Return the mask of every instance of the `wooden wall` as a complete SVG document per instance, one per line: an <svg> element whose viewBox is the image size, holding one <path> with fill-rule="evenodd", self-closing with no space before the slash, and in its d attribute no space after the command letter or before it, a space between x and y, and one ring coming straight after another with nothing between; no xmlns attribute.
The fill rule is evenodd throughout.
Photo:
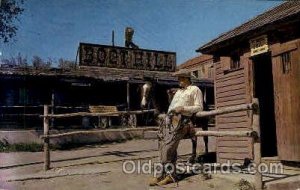
<svg viewBox="0 0 300 190"><path fill-rule="evenodd" d="M273 72L274 84L275 102L276 124L277 136L278 156L280 160L293 161L300 162L300 116L300 109L299 111L300 103L300 38L286 43L278 43L273 46L272 51ZM283 71L282 54L289 53L290 55L290 67L289 72L284 73Z"/></svg>
<svg viewBox="0 0 300 190"><path fill-rule="evenodd" d="M234 70L229 70L230 61L230 57L221 57L219 62L215 64L215 98L216 108L221 108L229 106L233 106L248 103L250 102L249 79L248 74L249 70L248 57L246 55L241 57L241 68ZM251 139L247 138L225 137L221 137L217 139L217 161L223 163L229 161L242 163L245 158L253 158L252 151L251 143ZM227 114L216 117L216 125L218 130L247 130L251 125L250 113L246 111L242 111L240 112Z"/></svg>
<svg viewBox="0 0 300 190"><path fill-rule="evenodd" d="M272 68L274 88L274 98L277 140L277 144L278 156L280 160L300 162L300 130L299 126L300 122L300 90L299 86L300 82L300 42L299 38L296 40L289 40L281 43L277 42L270 45L270 50L272 57ZM241 68L234 70L230 70L230 57L221 57L220 62L215 63L215 106L218 108L243 104L251 102L254 95L254 77L253 62L248 52L241 55ZM244 138L222 137L217 139L217 161L223 163L228 161L243 162L244 158L253 158L253 151L250 138ZM216 126L218 130L244 130L251 129L251 112L243 111L224 115L216 117ZM287 52L291 52L291 65L290 72L286 74L283 73L283 68L281 55Z"/></svg>

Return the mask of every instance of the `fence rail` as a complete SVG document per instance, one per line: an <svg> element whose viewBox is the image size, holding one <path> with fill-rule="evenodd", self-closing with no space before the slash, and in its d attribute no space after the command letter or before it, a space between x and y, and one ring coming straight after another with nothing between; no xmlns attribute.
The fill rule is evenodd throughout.
<svg viewBox="0 0 300 190"><path fill-rule="evenodd" d="M20 105L16 106L0 106L0 108L41 108L41 109L45 106L43 105L35 105L37 106L31 105ZM54 108L70 109L85 109L89 107L85 106L87 107L81 106L63 106L53 105L55 106L51 105L47 105L51 108L53 107Z"/></svg>
<svg viewBox="0 0 300 190"><path fill-rule="evenodd" d="M158 130L158 127L148 127L144 128L134 128L116 129L109 129L93 131L79 131L69 132L57 134L50 134L45 136L45 135L40 136L40 138L44 139L47 138L57 138L67 136L77 135L82 134L84 135L89 134L98 134L102 132L121 132L138 131L149 131Z"/></svg>
<svg viewBox="0 0 300 190"><path fill-rule="evenodd" d="M108 116L118 115L127 114L142 114L150 112L155 112L155 109L148 109L150 110L146 110L128 111L119 111L113 112L99 113L81 112L72 113L60 114L49 114L45 115L45 114L40 116L40 117L55 118L61 118L76 117L80 117L78 116L84 117L89 116L93 117Z"/></svg>
<svg viewBox="0 0 300 190"><path fill-rule="evenodd" d="M200 131L196 132L196 136L207 136L226 137L224 136L233 137L247 137L252 138L252 145L254 153L254 162L258 168L261 163L261 150L260 135L259 112L259 106L258 99L253 99L252 103L218 109L210 111L204 111L196 113L196 117L204 117L220 115L225 114L242 111L252 110L252 130L236 131ZM44 125L44 134L42 137L44 141L44 170L49 170L50 166L50 160L49 139L78 134L90 134L97 133L94 131L82 131L57 134L49 135L49 120L52 118L61 118L83 116L95 116L99 117L102 116L106 116L118 114L141 114L154 111L156 110L123 111L104 113L93 113L83 112L63 114L49 114L48 112L49 108L46 104L44 107L44 114L39 117L43 117ZM262 174L260 172L256 172L254 185L256 190L262 190L263 186L262 178ZM137 130L156 130L158 127L152 128L147 128L122 129L126 131Z"/></svg>

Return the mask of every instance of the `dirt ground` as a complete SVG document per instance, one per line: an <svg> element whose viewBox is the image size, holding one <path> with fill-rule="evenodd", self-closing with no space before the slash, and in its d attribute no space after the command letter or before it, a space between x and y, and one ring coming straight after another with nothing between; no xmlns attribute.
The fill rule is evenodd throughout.
<svg viewBox="0 0 300 190"><path fill-rule="evenodd" d="M92 170L96 167L100 167L104 170L110 171L97 174L85 175L72 176L64 177L59 177L47 179L34 180L30 180L15 182L11 182L6 184L3 188L12 189L52 189L62 189L66 190L83 189L104 189L108 190L141 189L153 189L153 190L166 188L171 189L198 189L209 190L214 189L231 190L235 188L232 181L227 180L219 178L214 178L210 180L203 181L200 176L192 176L185 179L179 182L178 187L176 187L176 184L171 184L164 187L151 187L147 186L150 175L124 174L122 171L122 164L118 163L112 163L108 164L87 166L83 167L87 170ZM82 167L78 167L77 170L82 170Z"/></svg>
<svg viewBox="0 0 300 190"><path fill-rule="evenodd" d="M229 180L218 178L213 178L209 180L203 180L201 175L188 176L179 182L177 187L175 183L162 187L148 187L148 181L152 174L139 174L136 172L132 174L127 174L122 171L123 162L127 160L133 160L137 163L138 160L143 160L143 162L148 162L148 160L157 161L157 142L154 140L133 140L128 142L86 147L74 150L66 151L51 151L51 171L43 172L43 155L41 152L35 153L26 152L10 153L0 153L1 162L0 171L0 189L18 190L21 189L49 189L53 190L84 189L105 189L109 190L128 189L163 189L167 188L174 189L200 189L213 189L232 190L234 186L234 182ZM191 152L191 144L189 140L183 140L180 145L179 150L179 155L185 155ZM199 139L198 152L203 151L203 143ZM187 157L181 156L180 160Z"/></svg>
<svg viewBox="0 0 300 190"><path fill-rule="evenodd" d="M28 152L6 153L0 153L1 164L0 167L0 189L19 190L28 189L32 190L37 189L65 190L84 189L102 189L106 190L143 189L151 190L166 189L182 189L221 190L233 190L237 189L236 184L240 177L234 179L221 177L217 175L213 175L212 179L204 180L202 174L187 176L179 182L177 187L176 183L161 187L149 187L148 184L151 174L139 174L136 172L132 174L127 174L122 171L124 161L132 160L136 163L139 161L145 162L152 161L157 161L157 140L132 140L128 142L100 145L87 146L83 148L75 149L67 151L51 151L51 171L43 172L43 155L41 152L33 153ZM179 161L184 161L191 151L191 144L190 140L184 140L180 143L179 150ZM203 142L199 138L198 148L198 152L203 152ZM211 139L210 150L214 146L215 142Z"/></svg>

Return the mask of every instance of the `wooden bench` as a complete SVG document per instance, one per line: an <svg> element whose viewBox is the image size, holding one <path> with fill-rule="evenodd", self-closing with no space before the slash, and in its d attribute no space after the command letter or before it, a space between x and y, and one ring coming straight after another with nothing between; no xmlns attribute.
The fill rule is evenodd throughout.
<svg viewBox="0 0 300 190"><path fill-rule="evenodd" d="M93 105L89 106L89 111L92 113L105 113L114 112L118 112L117 107L115 106L98 105L97 105ZM114 116L120 116L117 114L113 114L109 116L104 116L100 117L99 115L98 120L98 128L107 128L111 126L111 117Z"/></svg>
<svg viewBox="0 0 300 190"><path fill-rule="evenodd" d="M121 126L128 126L134 128L136 127L137 123L135 114L127 115L113 114L111 115L98 117L98 128L107 128L111 126L111 117L121 117ZM103 113L118 112L118 110L116 106L97 105L91 105L93 106L89 106L89 111L92 113Z"/></svg>

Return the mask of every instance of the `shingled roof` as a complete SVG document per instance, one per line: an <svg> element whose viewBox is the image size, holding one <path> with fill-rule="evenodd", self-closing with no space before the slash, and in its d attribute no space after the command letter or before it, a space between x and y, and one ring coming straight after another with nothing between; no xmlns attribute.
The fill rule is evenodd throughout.
<svg viewBox="0 0 300 190"><path fill-rule="evenodd" d="M211 48L212 47L221 43L237 37L250 32L267 25L273 24L273 23L281 21L289 17L296 16L294 15L299 15L300 11L300 1L289 1L281 4L257 16L245 23L223 34L199 48L195 51L200 52L207 53L207 49Z"/></svg>
<svg viewBox="0 0 300 190"><path fill-rule="evenodd" d="M181 69L187 69L192 67L196 65L200 65L206 63L208 61L213 59L213 56L211 55L201 54L203 55L198 56L188 60L185 62L181 64L176 68Z"/></svg>
<svg viewBox="0 0 300 190"><path fill-rule="evenodd" d="M69 70L65 70L57 68L43 69L36 69L32 67L28 67L22 68L23 67L7 68L0 68L0 75L13 75L36 76L49 76L64 77L81 78L79 77L89 78L106 81L127 81L131 79L142 79L144 76L156 78L162 80L177 80L171 74L173 72L162 72L150 71L126 69L119 69L115 68L101 67L81 66L80 68Z"/></svg>
<svg viewBox="0 0 300 190"><path fill-rule="evenodd" d="M43 77L68 78L88 79L92 79L109 82L115 82L120 81L127 82L125 81L134 82L142 82L144 77L148 77L156 79L160 83L168 83L168 84L172 83L177 84L177 77L172 76L172 72L151 71L143 70L122 69L103 67L97 67L86 66L71 70L65 70L56 68L46 69L36 69L32 67L18 68L20 67L10 68L0 68L0 77L13 77L18 76ZM212 86L213 82L210 80L199 80L195 80L196 84L207 86Z"/></svg>

